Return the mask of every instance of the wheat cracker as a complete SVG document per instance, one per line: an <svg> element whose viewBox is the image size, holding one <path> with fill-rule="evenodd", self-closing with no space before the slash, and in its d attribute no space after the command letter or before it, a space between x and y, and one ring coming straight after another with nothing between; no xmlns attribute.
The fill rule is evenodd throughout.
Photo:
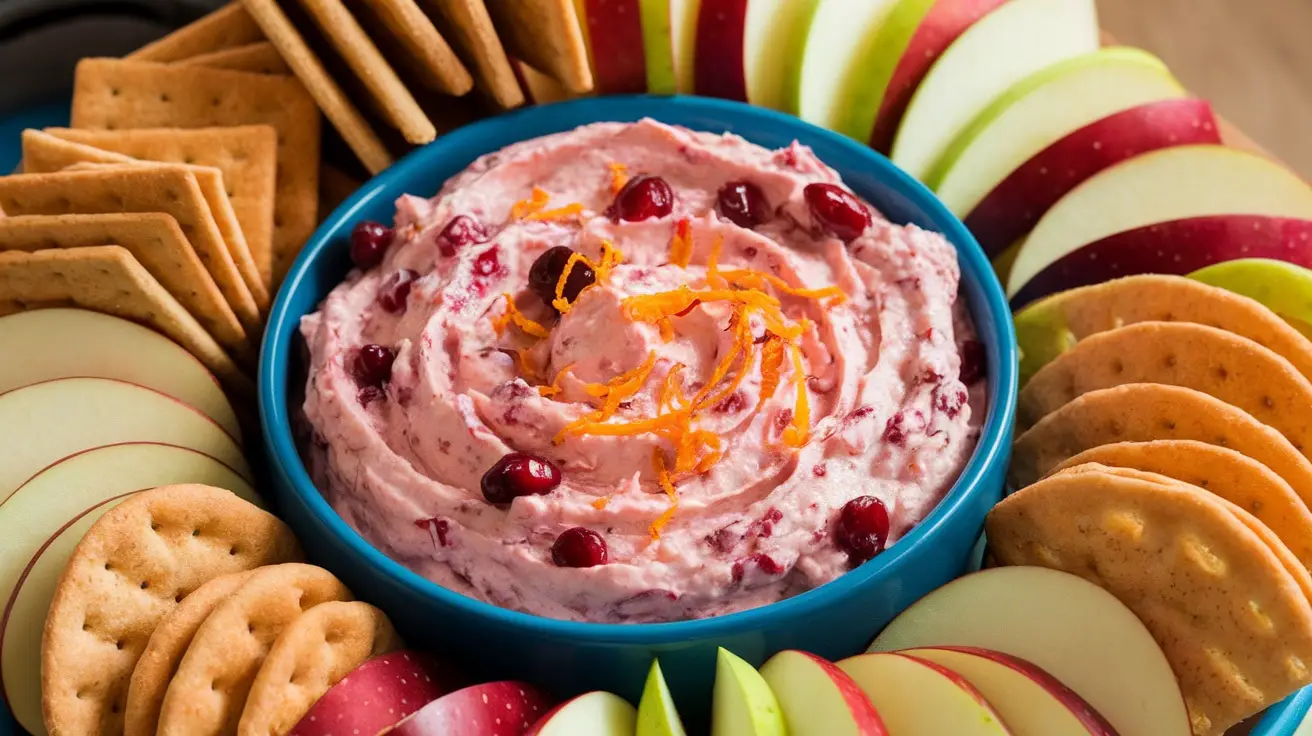
<svg viewBox="0 0 1312 736"><path fill-rule="evenodd" d="M507 50L511 55L559 82L571 93L582 94L593 90L593 80L581 23L573 0L483 0Z"/></svg>
<svg viewBox="0 0 1312 736"><path fill-rule="evenodd" d="M184 66L193 65L214 68L265 74L282 75L291 74L290 70L274 45L267 41L259 41L254 43L218 50L186 59L177 63Z"/></svg>
<svg viewBox="0 0 1312 736"><path fill-rule="evenodd" d="M373 19L387 34L371 33L379 44L389 39L395 41L397 61L405 66L427 88L447 95L462 96L473 88L473 78L429 17L425 15L414 0L359 0L358 5L367 13L360 18L363 24Z"/></svg>
<svg viewBox="0 0 1312 736"><path fill-rule="evenodd" d="M525 98L487 8L482 0L419 0L426 13L433 19L445 38L449 40L460 58L473 75L476 86L493 100L500 108L509 109L524 104Z"/></svg>
<svg viewBox="0 0 1312 736"><path fill-rule="evenodd" d="M206 53L256 42L262 39L260 30L238 2L230 2L207 15L129 54L125 58L138 61L175 62Z"/></svg>

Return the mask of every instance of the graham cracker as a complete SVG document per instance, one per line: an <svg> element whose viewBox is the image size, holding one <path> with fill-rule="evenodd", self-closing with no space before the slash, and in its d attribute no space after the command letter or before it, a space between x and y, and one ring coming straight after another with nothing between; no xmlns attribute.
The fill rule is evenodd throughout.
<svg viewBox="0 0 1312 736"><path fill-rule="evenodd" d="M44 132L54 137L143 160L211 167L221 172L226 194L266 292L272 290L272 256L277 164L277 131L270 125L209 128L151 128L113 131L60 128L48 128Z"/></svg>
<svg viewBox="0 0 1312 736"><path fill-rule="evenodd" d="M191 23L127 55L126 59L138 61L176 62L202 54L252 43L262 40L260 30L243 8L241 2L234 1Z"/></svg>
<svg viewBox="0 0 1312 736"><path fill-rule="evenodd" d="M235 264L194 173L182 166L157 164L152 166L114 166L101 169L14 175L0 178L0 209L10 215L100 214L161 212L175 219L248 334L261 334L262 320L259 308Z"/></svg>
<svg viewBox="0 0 1312 736"><path fill-rule="evenodd" d="M176 63L186 66L193 65L256 73L282 75L290 74L290 70L273 44L265 40L254 43L215 51L189 58Z"/></svg>
<svg viewBox="0 0 1312 736"><path fill-rule="evenodd" d="M524 94L515 77L514 71L483 0L420 0L421 5L445 37L450 40L457 54L472 73L477 87L490 97L500 108L508 109L524 105Z"/></svg>
<svg viewBox="0 0 1312 736"><path fill-rule="evenodd" d="M320 135L320 117L314 100L296 78L190 66L178 66L111 59L83 59L77 67L72 114L72 127L106 130L167 127L198 128L267 124L277 129L278 141L272 270L275 285L316 226Z"/></svg>
<svg viewBox="0 0 1312 736"><path fill-rule="evenodd" d="M283 632L308 611L325 602L351 600L351 593L337 578L322 568L300 563L288 563L266 567L256 571L244 585L217 606L196 632L167 690L161 708L158 732L161 736L186 736L199 733L235 733L252 684L266 657Z"/></svg>
<svg viewBox="0 0 1312 736"><path fill-rule="evenodd" d="M387 617L381 610L362 602L329 601L314 606L290 623L270 649L252 683L237 729L238 736L260 736L289 733L322 695L366 660L399 649L402 643Z"/></svg>
<svg viewBox="0 0 1312 736"><path fill-rule="evenodd" d="M408 62L404 64L425 87L440 93L457 96L467 94L473 87L472 76L430 19L423 12L414 0L358 0L359 6L386 31L386 36L380 33L370 33L380 43L389 36L399 48L398 63ZM361 17L361 23L369 21L370 17Z"/></svg>
<svg viewBox="0 0 1312 736"><path fill-rule="evenodd" d="M581 24L573 0L483 0L508 53L559 82L571 93L579 94L591 91L594 85Z"/></svg>
<svg viewBox="0 0 1312 736"><path fill-rule="evenodd" d="M156 330L189 351L229 389L243 397L254 397L254 385L213 338L135 259L130 252L118 245L84 248L0 253L0 315L41 308L71 305L134 321Z"/></svg>
<svg viewBox="0 0 1312 736"><path fill-rule="evenodd" d="M177 485L143 491L110 510L93 525L75 549L57 585L46 623L42 651L42 703L46 726L51 733L122 733L128 684L136 664L156 626L190 593L217 576L301 558L296 537L281 520L225 490L199 485Z"/></svg>
<svg viewBox="0 0 1312 736"><path fill-rule="evenodd" d="M236 591L249 579L253 571L242 571L213 578L183 598L176 608L164 617L155 628L133 670L126 697L124 729L124 736L155 736L163 697L180 661L199 627L219 603Z"/></svg>

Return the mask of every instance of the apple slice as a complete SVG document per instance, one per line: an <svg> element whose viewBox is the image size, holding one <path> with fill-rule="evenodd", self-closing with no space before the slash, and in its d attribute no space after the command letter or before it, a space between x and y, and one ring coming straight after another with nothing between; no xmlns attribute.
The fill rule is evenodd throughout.
<svg viewBox="0 0 1312 736"><path fill-rule="evenodd" d="M462 678L456 675L445 665L427 654L411 650L400 650L366 661L329 689L290 732L287 736L332 736L336 734L379 734L452 690Z"/></svg>
<svg viewBox="0 0 1312 736"><path fill-rule="evenodd" d="M671 9L671 0L639 0L639 4L643 42L647 89L648 93L669 95L677 92L677 81Z"/></svg>
<svg viewBox="0 0 1312 736"><path fill-rule="evenodd" d="M937 664L963 677L991 704L1015 736L1116 736L1116 730L1078 695L1042 669L1020 658L994 651L969 647L938 647L904 650L900 653Z"/></svg>
<svg viewBox="0 0 1312 736"><path fill-rule="evenodd" d="M1045 267L1027 282L1012 298L1013 308L1020 308L1050 294L1125 276L1148 273L1182 275L1215 264L1238 258L1250 257L1286 261L1302 267L1312 267L1312 220L1250 215L1219 215L1159 223L1112 235L1068 253Z"/></svg>
<svg viewBox="0 0 1312 736"><path fill-rule="evenodd" d="M789 110L809 122L833 130L841 130L859 88L865 81L865 71L862 64L866 50L876 37L895 0L818 0L811 9L810 18L802 17L798 26L807 29L800 44L801 56L787 59L792 68L789 89L791 96Z"/></svg>
<svg viewBox="0 0 1312 736"><path fill-rule="evenodd" d="M775 655L762 666L760 673L777 699L790 736L885 736L888 732L879 714L858 685L845 673L833 664L815 655L794 650L786 650Z"/></svg>
<svg viewBox="0 0 1312 736"><path fill-rule="evenodd" d="M806 30L805 20L813 13L817 0L750 0L747 7L743 40L744 56L743 62L747 101L754 105L783 111L788 109L790 69L801 56Z"/></svg>
<svg viewBox="0 0 1312 736"><path fill-rule="evenodd" d="M1258 258L1241 258L1210 266L1188 274L1190 278L1249 297L1268 308L1312 339L1312 270L1281 261ZM1311 242L1304 247L1312 247Z"/></svg>
<svg viewBox="0 0 1312 736"><path fill-rule="evenodd" d="M899 736L937 736L944 733L959 736L1010 736L1010 732L982 694L958 674L938 664L898 653L867 653L840 661L836 665L858 684L879 713L890 732Z"/></svg>
<svg viewBox="0 0 1312 736"><path fill-rule="evenodd" d="M692 94L695 90L695 60L697 29L700 12L700 0L649 0L656 3L667 2L675 77L676 91L682 94Z"/></svg>
<svg viewBox="0 0 1312 736"><path fill-rule="evenodd" d="M994 650L1029 661L1055 677L1093 706L1123 736L1187 736L1192 732L1178 684L1165 655L1139 619L1109 592L1076 576L1039 567L1001 567L967 575L928 594L893 620L874 641L869 651L894 651L917 647L967 646Z"/></svg>
<svg viewBox="0 0 1312 736"><path fill-rule="evenodd" d="M759 672L747 662L723 648L718 648L711 736L784 736L787 732L778 700Z"/></svg>
<svg viewBox="0 0 1312 736"><path fill-rule="evenodd" d="M23 346L26 356L23 360L0 360L0 394L16 388L54 379L72 377L112 378L142 385L179 400L213 419L229 434L240 440L240 430L235 413L215 378L187 351L158 333L129 321L88 310L56 308L22 312L0 318L0 345Z"/></svg>
<svg viewBox="0 0 1312 736"><path fill-rule="evenodd" d="M952 141L925 182L957 216L964 216L1012 172L1035 155L1071 133L1117 112L1160 100L1183 98L1186 93L1163 62L1146 52L1128 48L1107 48L1061 62L1028 76L998 97Z"/></svg>
<svg viewBox="0 0 1312 736"><path fill-rule="evenodd" d="M653 660L637 711L636 736L686 736L686 733L657 660Z"/></svg>
<svg viewBox="0 0 1312 736"><path fill-rule="evenodd" d="M1147 153L1102 171L1069 192L1044 215L1019 250L1008 277L1008 296L1013 296L1044 268L1081 247L1115 234L1163 222L1216 215L1240 214L1312 219L1312 188L1286 169L1258 155L1221 146L1204 145L1174 147Z"/></svg>
<svg viewBox="0 0 1312 736"><path fill-rule="evenodd" d="M501 681L471 686L444 695L430 702L392 727L382 732L396 736L444 736L457 733L472 736L520 736L551 707L551 701L533 686L518 681Z"/></svg>
<svg viewBox="0 0 1312 736"><path fill-rule="evenodd" d="M740 101L747 101L746 80L744 65L744 33L748 12L749 0L701 0L696 32L694 83L695 94Z"/></svg>
<svg viewBox="0 0 1312 736"><path fill-rule="evenodd" d="M1060 61L1099 49L1099 30L1093 0L1012 0L999 6L968 29L944 52L925 77L909 103L892 146L891 161L923 182L950 143L991 101L1021 79Z"/></svg>
<svg viewBox="0 0 1312 736"><path fill-rule="evenodd" d="M1032 157L1013 171L972 208L964 220L991 259L1007 258L1006 266L998 270L1004 280L1016 253L1002 254L1025 237L1045 213L1075 187L1107 168L1147 152L1182 145L1221 144L1221 139L1210 103L1195 99L1174 99L1145 104L1106 117L1068 135ZM967 205L966 197L953 194L955 208L964 209Z"/></svg>
<svg viewBox="0 0 1312 736"><path fill-rule="evenodd" d="M639 0L574 0L584 33L594 77L596 93L601 95L614 94L641 93L647 90L646 62L644 48L644 34Z"/></svg>
<svg viewBox="0 0 1312 736"><path fill-rule="evenodd" d="M612 693L597 691L581 695L557 706L538 721L524 736L577 736L583 734L590 736L630 736L636 730L636 711L627 701Z"/></svg>

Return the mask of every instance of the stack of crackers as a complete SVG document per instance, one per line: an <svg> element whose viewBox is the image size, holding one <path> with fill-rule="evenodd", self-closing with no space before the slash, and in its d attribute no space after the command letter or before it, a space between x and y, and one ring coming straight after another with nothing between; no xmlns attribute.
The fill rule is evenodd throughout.
<svg viewBox="0 0 1312 736"><path fill-rule="evenodd" d="M1135 276L1055 295L1017 315L1018 330L1053 329L1064 347L1022 386L1010 482L1020 490L1000 503L988 516L987 533L992 557L1002 564L1038 565L1077 574L1108 589L1139 615L1161 645L1179 678L1196 735L1214 736L1312 682L1312 390L1312 341L1260 303L1180 276Z"/></svg>

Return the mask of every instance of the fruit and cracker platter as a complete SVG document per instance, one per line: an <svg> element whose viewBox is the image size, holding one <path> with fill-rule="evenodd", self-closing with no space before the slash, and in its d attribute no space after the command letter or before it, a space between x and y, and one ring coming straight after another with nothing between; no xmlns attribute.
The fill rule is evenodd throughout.
<svg viewBox="0 0 1312 736"><path fill-rule="evenodd" d="M84 58L76 65L68 124L21 132L21 168L0 181L0 735L46 736L258 735L533 736L1276 736L1293 733L1312 697L1312 449L1312 188L1189 94L1160 59L1107 38L1090 0L236 0L121 58ZM585 690L430 643L430 628L493 638L507 616L569 623L588 648L548 642L564 670L631 630L740 623L691 662L669 641ZM375 222L355 216L378 176L482 122L641 93L653 112L639 120L603 119L471 154ZM893 575L921 593L872 613L856 647L821 653L771 645L755 623L836 585L853 589ZM335 523L409 578L367 567L392 587L418 586L469 616L423 621L381 599L284 507L299 476ZM854 140L902 170L888 186L936 195L945 231L890 220L850 164L817 156L804 136ZM692 129L661 120L662 101L672 95L720 98L780 112L772 121L801 130L792 145L762 146L728 124ZM970 493L984 504L958 546L979 552L929 587L909 556ZM274 321L295 332L285 428L268 416ZM320 224L340 269L308 311L278 316L319 253ZM1002 309L992 320L966 286L977 275ZM298 442L290 460L270 438L285 431ZM972 468L997 464L996 484Z"/></svg>

